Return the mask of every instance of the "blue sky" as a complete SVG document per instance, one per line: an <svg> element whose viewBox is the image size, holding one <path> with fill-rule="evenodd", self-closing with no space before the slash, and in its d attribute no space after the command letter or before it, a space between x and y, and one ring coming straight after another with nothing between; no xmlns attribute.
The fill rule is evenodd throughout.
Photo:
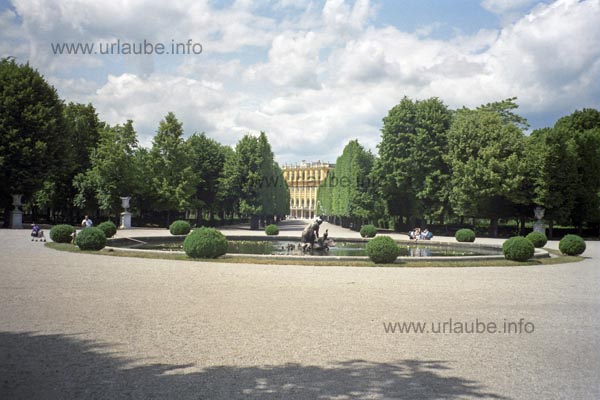
<svg viewBox="0 0 600 400"><path fill-rule="evenodd" d="M338 0L207 1L185 0L165 3L131 0L126 2L81 0L70 1L0 0L0 56L14 56L21 62L29 61L53 84L66 101L94 103L101 119L115 125L132 118L142 144L149 146L160 120L171 110L183 122L186 135L202 131L221 142L234 145L244 133L266 132L280 163L308 160L334 161L346 143L354 138L375 152L384 115L405 95L416 100L437 96L451 108L468 107L516 96L522 113L535 129L552 125L559 117L585 107L600 108L600 0L533 1L529 0L346 1ZM190 39L203 45L202 54L172 55L54 55L51 44L69 43L108 44L116 42L140 43L145 40L154 43L186 42Z"/></svg>

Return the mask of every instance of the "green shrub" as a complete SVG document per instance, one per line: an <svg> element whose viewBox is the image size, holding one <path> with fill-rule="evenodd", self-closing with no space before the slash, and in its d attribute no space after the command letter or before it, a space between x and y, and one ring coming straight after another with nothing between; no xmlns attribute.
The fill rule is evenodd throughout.
<svg viewBox="0 0 600 400"><path fill-rule="evenodd" d="M586 247L585 241L578 235L568 234L561 239L559 243L559 249L563 254L568 255L574 256L582 254L585 251Z"/></svg>
<svg viewBox="0 0 600 400"><path fill-rule="evenodd" d="M520 236L516 236L510 238L503 243L502 248L504 255L507 260L520 261L525 261L533 257L535 250L533 243L524 237Z"/></svg>
<svg viewBox="0 0 600 400"><path fill-rule="evenodd" d="M393 263L400 253L400 249L394 240L388 236L379 236L369 241L366 246L366 255L374 262L380 264Z"/></svg>
<svg viewBox="0 0 600 400"><path fill-rule="evenodd" d="M265 231L266 235L277 235L279 234L279 230L278 226L274 224L269 224L271 225L266 226Z"/></svg>
<svg viewBox="0 0 600 400"><path fill-rule="evenodd" d="M100 250L105 247L106 243L106 237L104 233L100 228L94 227L90 227L81 230L76 237L76 245L82 250L93 250L95 251Z"/></svg>
<svg viewBox="0 0 600 400"><path fill-rule="evenodd" d="M187 221L181 220L176 220L170 225L169 229L171 234L174 235L186 235L190 232L191 228L191 224Z"/></svg>
<svg viewBox="0 0 600 400"><path fill-rule="evenodd" d="M62 224L60 225L56 225L51 228L50 233L50 237L54 242L61 243L70 243L72 240L72 235L75 230L71 225Z"/></svg>
<svg viewBox="0 0 600 400"><path fill-rule="evenodd" d="M362 225L360 229L360 234L363 238L367 237L371 238L376 236L377 232L377 230L375 226L371 225Z"/></svg>
<svg viewBox="0 0 600 400"><path fill-rule="evenodd" d="M112 222L110 221L106 221L99 224L98 227L100 229L104 232L106 238L108 238L112 237L116 234L117 230L117 229L116 225Z"/></svg>
<svg viewBox="0 0 600 400"><path fill-rule="evenodd" d="M460 229L456 232L455 237L458 242L474 242L476 238L475 233L473 230L465 228L466 229Z"/></svg>
<svg viewBox="0 0 600 400"><path fill-rule="evenodd" d="M541 248L546 244L548 240L545 234L540 232L531 232L525 237L537 248Z"/></svg>
<svg viewBox="0 0 600 400"><path fill-rule="evenodd" d="M201 227L203 228L196 229L185 238L183 246L185 252L189 257L196 258L216 258L226 253L227 249L227 240L223 234L214 228Z"/></svg>

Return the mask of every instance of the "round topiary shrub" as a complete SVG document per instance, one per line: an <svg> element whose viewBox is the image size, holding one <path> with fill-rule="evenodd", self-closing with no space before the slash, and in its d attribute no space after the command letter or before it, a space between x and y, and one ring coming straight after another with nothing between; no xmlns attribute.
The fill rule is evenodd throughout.
<svg viewBox="0 0 600 400"><path fill-rule="evenodd" d="M581 237L577 235L572 234L568 234L561 239L559 243L559 249L563 254L573 256L580 255L585 251L586 247L585 241Z"/></svg>
<svg viewBox="0 0 600 400"><path fill-rule="evenodd" d="M271 225L266 226L265 231L266 235L277 235L279 234L279 230L278 226L274 224L269 224Z"/></svg>
<svg viewBox="0 0 600 400"><path fill-rule="evenodd" d="M81 230L76 237L76 245L82 250L93 250L95 251L100 250L105 247L106 243L106 237L104 233L100 228L94 227L90 227Z"/></svg>
<svg viewBox="0 0 600 400"><path fill-rule="evenodd" d="M189 257L196 258L216 258L226 253L227 249L227 240L223 234L214 228L201 227L203 228L196 229L185 238L183 246L184 251Z"/></svg>
<svg viewBox="0 0 600 400"><path fill-rule="evenodd" d="M393 263L400 253L400 249L394 240L388 236L379 236L369 241L366 246L366 254L374 263L382 264Z"/></svg>
<svg viewBox="0 0 600 400"><path fill-rule="evenodd" d="M475 233L473 230L465 228L466 229L460 229L456 232L455 237L458 242L474 242L476 238Z"/></svg>
<svg viewBox="0 0 600 400"><path fill-rule="evenodd" d="M541 248L548 242L547 238L545 234L540 232L531 232L525 237L537 248Z"/></svg>
<svg viewBox="0 0 600 400"><path fill-rule="evenodd" d="M50 237L54 242L61 243L70 243L72 240L72 235L75 229L71 225L63 224L59 224L61 225L56 225L51 228L50 233Z"/></svg>
<svg viewBox="0 0 600 400"><path fill-rule="evenodd" d="M533 257L535 250L533 243L524 237L520 236L510 238L503 243L502 248L504 255L507 260L520 261L525 261Z"/></svg>
<svg viewBox="0 0 600 400"><path fill-rule="evenodd" d="M103 231L105 235L106 238L110 238L114 236L115 235L117 231L117 227L116 226L113 222L109 221L105 221L105 222L100 223L97 227Z"/></svg>
<svg viewBox="0 0 600 400"><path fill-rule="evenodd" d="M373 225L362 225L360 229L360 234L363 238L366 237L371 237L369 238L375 237L377 233L377 228Z"/></svg>
<svg viewBox="0 0 600 400"><path fill-rule="evenodd" d="M190 232L191 228L191 226L189 222L182 220L177 220L172 223L169 228L171 234L174 235L186 235Z"/></svg>

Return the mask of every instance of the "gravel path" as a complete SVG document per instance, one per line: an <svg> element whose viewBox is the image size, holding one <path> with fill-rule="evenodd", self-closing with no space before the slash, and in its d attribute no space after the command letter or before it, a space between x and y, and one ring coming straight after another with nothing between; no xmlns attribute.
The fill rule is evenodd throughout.
<svg viewBox="0 0 600 400"><path fill-rule="evenodd" d="M137 259L58 252L28 239L28 231L0 230L0 399L238 399L600 399L600 262L600 242L588 242L587 260L574 264L504 268L361 268L249 265ZM457 322L505 323L522 321L522 334L386 333L383 324L390 322L425 322L428 329L440 328L451 319L455 328ZM137 230L118 233L143 237L155 231ZM354 235L333 230L330 236Z"/></svg>

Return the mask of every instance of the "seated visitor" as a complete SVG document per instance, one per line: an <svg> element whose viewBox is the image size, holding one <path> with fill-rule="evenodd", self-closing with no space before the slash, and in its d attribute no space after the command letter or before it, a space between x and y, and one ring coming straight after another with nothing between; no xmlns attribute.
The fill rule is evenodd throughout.
<svg viewBox="0 0 600 400"><path fill-rule="evenodd" d="M46 242L43 230L39 227L39 225L34 222L32 225L32 230L31 234L32 238L31 240L33 241L37 241L37 239L41 239L39 240Z"/></svg>
<svg viewBox="0 0 600 400"><path fill-rule="evenodd" d="M422 233L421 234L422 239L429 240L433 237L433 233L427 229L424 229Z"/></svg>
<svg viewBox="0 0 600 400"><path fill-rule="evenodd" d="M418 240L422 238L421 236L421 232L420 228L416 228L414 231L414 234L415 240Z"/></svg>

